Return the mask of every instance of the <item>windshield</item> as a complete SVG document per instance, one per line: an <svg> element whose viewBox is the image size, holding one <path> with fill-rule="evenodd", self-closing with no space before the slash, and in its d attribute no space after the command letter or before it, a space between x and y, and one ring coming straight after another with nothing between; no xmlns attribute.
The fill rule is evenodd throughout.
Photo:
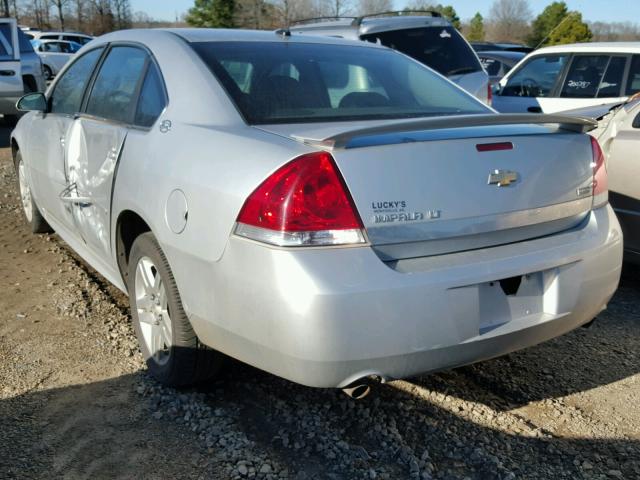
<svg viewBox="0 0 640 480"><path fill-rule="evenodd" d="M252 124L316 122L410 118L416 117L467 113L487 113L491 111L472 97L417 63L390 50L359 46L270 42L258 44L254 42L202 42L191 44L224 87L247 122Z"/></svg>
<svg viewBox="0 0 640 480"><path fill-rule="evenodd" d="M367 41L384 45L406 54L446 76L458 75L481 71L482 67L476 55L471 48L460 35L454 27L427 27L383 32L363 35L362 39Z"/></svg>

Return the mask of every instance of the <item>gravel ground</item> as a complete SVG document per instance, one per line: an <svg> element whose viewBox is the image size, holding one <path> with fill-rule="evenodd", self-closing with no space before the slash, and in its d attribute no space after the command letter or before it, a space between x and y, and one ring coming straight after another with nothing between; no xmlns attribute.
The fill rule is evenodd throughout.
<svg viewBox="0 0 640 480"><path fill-rule="evenodd" d="M147 376L131 329L126 298L74 255L56 236L31 236L22 223L9 149L0 149L0 292L0 478L117 478L316 479L640 479L640 273L632 268L626 272L617 295L595 324L539 346L492 361L377 387L364 400L354 401L338 391L302 387L230 360L220 380L197 389L178 391L161 387Z"/></svg>

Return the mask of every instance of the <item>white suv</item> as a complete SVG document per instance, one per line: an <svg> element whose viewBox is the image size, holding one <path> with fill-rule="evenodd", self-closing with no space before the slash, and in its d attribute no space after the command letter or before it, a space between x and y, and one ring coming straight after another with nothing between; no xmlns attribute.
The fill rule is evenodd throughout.
<svg viewBox="0 0 640 480"><path fill-rule="evenodd" d="M498 89L494 92L493 107L501 113L552 113L598 105L624 101L630 96L640 91L640 43L621 42L575 44L542 48L527 56L512 69L499 83Z"/></svg>

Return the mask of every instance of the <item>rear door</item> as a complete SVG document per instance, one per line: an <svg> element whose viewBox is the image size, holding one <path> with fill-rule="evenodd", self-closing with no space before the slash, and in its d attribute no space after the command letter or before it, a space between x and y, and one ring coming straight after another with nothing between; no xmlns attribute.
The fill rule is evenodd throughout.
<svg viewBox="0 0 640 480"><path fill-rule="evenodd" d="M622 101L624 97L624 77L629 57L625 55L597 54L577 54L573 57L559 91L559 98L550 98L541 103L545 112L549 113L568 110L601 104Z"/></svg>
<svg viewBox="0 0 640 480"><path fill-rule="evenodd" d="M4 18L0 20L0 96L21 96L24 90L22 78L19 43L16 20Z"/></svg>
<svg viewBox="0 0 640 480"><path fill-rule="evenodd" d="M111 252L110 240L111 196L115 171L128 133L129 127L134 121L140 89L150 64L150 58L146 51L134 46L119 45L111 48L97 73L86 102L85 112L76 119L70 129L66 143L67 159L66 166L68 182L67 196L63 200L72 206L74 219L82 237L87 246L102 258L108 258Z"/></svg>

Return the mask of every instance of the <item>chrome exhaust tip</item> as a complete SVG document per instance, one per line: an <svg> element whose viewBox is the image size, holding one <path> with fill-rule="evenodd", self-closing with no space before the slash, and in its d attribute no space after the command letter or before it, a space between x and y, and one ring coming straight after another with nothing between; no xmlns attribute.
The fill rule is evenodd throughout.
<svg viewBox="0 0 640 480"><path fill-rule="evenodd" d="M359 400L364 398L370 393L371 389L369 385L365 384L356 385L349 387L341 389L345 394L355 400Z"/></svg>
<svg viewBox="0 0 640 480"><path fill-rule="evenodd" d="M355 400L360 400L367 396L371 391L372 386L375 384L386 383L386 378L376 374L366 376L362 377L349 384L347 387L342 388L342 390L346 395Z"/></svg>

